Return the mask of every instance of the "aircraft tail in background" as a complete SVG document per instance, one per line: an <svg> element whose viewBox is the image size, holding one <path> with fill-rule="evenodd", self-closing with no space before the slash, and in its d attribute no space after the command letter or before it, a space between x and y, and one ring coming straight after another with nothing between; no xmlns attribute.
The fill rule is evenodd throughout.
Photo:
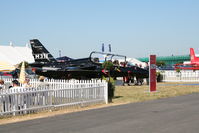
<svg viewBox="0 0 199 133"><path fill-rule="evenodd" d="M50 62L57 62L56 60L49 52L42 44L38 39L32 39L34 40L30 40L30 44L32 49L33 57L34 55L35 62L41 62L45 63Z"/></svg>
<svg viewBox="0 0 199 133"><path fill-rule="evenodd" d="M191 61L190 59L191 63L199 63L199 57L197 57L196 58L195 53L193 48L190 48L190 55Z"/></svg>

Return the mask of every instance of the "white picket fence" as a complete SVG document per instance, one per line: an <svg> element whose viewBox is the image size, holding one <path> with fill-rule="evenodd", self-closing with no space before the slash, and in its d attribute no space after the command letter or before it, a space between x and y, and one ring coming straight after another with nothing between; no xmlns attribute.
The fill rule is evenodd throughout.
<svg viewBox="0 0 199 133"><path fill-rule="evenodd" d="M166 71L162 73L163 77L163 82L199 82L199 71L183 71L179 72L173 71Z"/></svg>
<svg viewBox="0 0 199 133"><path fill-rule="evenodd" d="M45 80L44 82L40 82L37 80L30 80L30 85L32 86L27 88L23 87L19 87L7 89L1 89L0 92L0 115L13 115L30 113L39 111L44 110L52 110L57 108L68 107L79 107L86 106L91 104L104 103L102 102L108 103L108 89L106 81L98 80ZM12 79L5 79L6 84L7 83L12 81Z"/></svg>

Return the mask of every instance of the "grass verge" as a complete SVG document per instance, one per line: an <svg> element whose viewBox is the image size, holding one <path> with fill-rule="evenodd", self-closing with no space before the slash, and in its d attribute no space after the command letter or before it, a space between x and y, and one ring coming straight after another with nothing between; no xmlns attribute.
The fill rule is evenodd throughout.
<svg viewBox="0 0 199 133"><path fill-rule="evenodd" d="M143 86L117 86L115 92L115 98L113 99L113 103L127 103L140 102L144 101L157 99L171 97L183 95L199 92L199 85L179 85L183 83L171 83L173 84L165 83L159 83L157 86L157 92L154 92L150 93L149 91L149 87L145 85ZM186 84L190 84L189 83L186 83ZM193 84L194 83L190 83L191 84Z"/></svg>

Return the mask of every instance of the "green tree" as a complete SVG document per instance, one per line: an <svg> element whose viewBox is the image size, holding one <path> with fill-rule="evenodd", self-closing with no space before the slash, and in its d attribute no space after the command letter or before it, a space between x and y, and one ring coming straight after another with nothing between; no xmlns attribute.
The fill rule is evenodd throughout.
<svg viewBox="0 0 199 133"><path fill-rule="evenodd" d="M107 72L108 70L108 77L107 78L103 77L108 83L108 101L111 102L112 102L112 98L114 97L115 86L115 82L113 77L111 77L111 74L110 74L113 69L113 63L110 61L106 61L102 64L102 68L106 70Z"/></svg>
<svg viewBox="0 0 199 133"><path fill-rule="evenodd" d="M110 61L106 61L102 64L102 68L106 70L110 70L109 71L113 69L113 63Z"/></svg>
<svg viewBox="0 0 199 133"><path fill-rule="evenodd" d="M176 69L176 72L179 73L182 71L180 69Z"/></svg>
<svg viewBox="0 0 199 133"><path fill-rule="evenodd" d="M24 64L25 62L25 68L28 68L29 66L28 62L25 61ZM23 62L21 62L18 66L19 70L21 67Z"/></svg>
<svg viewBox="0 0 199 133"><path fill-rule="evenodd" d="M165 66L167 64L163 61L157 61L156 64L158 67L163 66Z"/></svg>

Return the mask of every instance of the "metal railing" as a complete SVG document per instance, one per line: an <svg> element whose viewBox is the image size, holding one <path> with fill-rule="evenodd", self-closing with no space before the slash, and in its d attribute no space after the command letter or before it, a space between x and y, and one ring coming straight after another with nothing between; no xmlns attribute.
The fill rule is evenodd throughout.
<svg viewBox="0 0 199 133"><path fill-rule="evenodd" d="M166 72L162 73L163 77L163 82L199 82L199 71L184 71L180 72L172 71L164 71Z"/></svg>

